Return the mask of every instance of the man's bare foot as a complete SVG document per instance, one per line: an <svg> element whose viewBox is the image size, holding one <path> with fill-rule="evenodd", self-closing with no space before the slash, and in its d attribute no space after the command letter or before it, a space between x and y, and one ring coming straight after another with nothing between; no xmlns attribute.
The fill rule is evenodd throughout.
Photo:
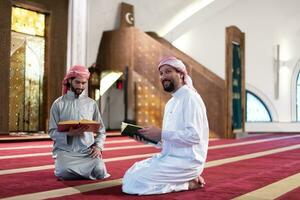
<svg viewBox="0 0 300 200"><path fill-rule="evenodd" d="M193 190L199 188L203 188L205 184L204 178L200 176L198 176L198 177L190 181L189 182L189 187L188 185L189 190Z"/></svg>

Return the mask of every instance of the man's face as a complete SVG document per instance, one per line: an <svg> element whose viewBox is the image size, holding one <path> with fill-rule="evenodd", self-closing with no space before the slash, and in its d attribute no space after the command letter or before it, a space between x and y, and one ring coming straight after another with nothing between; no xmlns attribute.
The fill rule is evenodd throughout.
<svg viewBox="0 0 300 200"><path fill-rule="evenodd" d="M70 82L70 87L71 91L73 91L77 97L78 96L83 92L83 91L86 87L87 83L87 79L86 78L82 78L78 77L78 78L71 79L69 80Z"/></svg>
<svg viewBox="0 0 300 200"><path fill-rule="evenodd" d="M172 67L168 65L164 65L159 68L160 73L160 79L163 87L166 92L170 92L172 93L176 91L181 85L182 87L182 73L178 72L177 70Z"/></svg>

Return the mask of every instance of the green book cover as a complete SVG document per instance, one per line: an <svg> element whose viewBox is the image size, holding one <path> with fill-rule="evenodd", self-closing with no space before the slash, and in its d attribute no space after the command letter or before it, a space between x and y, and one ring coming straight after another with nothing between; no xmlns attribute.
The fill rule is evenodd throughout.
<svg viewBox="0 0 300 200"><path fill-rule="evenodd" d="M132 139L135 135L136 136L143 139L147 142L154 143L152 144L156 144L159 142L154 140L153 140L146 137L138 132L138 130L143 128L143 127L127 123L123 122L122 121L121 130L121 135L126 136L132 137Z"/></svg>

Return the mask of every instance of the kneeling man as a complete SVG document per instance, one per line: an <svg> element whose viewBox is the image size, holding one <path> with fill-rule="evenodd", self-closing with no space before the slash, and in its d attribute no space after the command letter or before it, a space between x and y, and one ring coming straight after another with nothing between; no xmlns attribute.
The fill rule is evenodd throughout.
<svg viewBox="0 0 300 200"><path fill-rule="evenodd" d="M110 176L107 172L105 164L102 158L102 151L105 139L106 138L105 131L97 104L94 100L82 94L87 85L90 74L87 68L83 66L72 66L66 75L63 82L63 95L54 101L50 111L49 132L50 137L54 141L53 148L53 156L55 163L55 175L59 180L76 179L102 179ZM57 128L60 121L77 120L81 120L83 119L96 121L103 125L96 133L96 137L94 139L93 132L87 132L88 127L85 124L75 129L71 129L67 132L59 132Z"/></svg>
<svg viewBox="0 0 300 200"><path fill-rule="evenodd" d="M182 61L174 57L168 57L161 60L158 66L161 82L165 91L171 93L172 97L167 103L165 107L163 122L163 128L161 129L154 127L147 127L140 130L140 133L149 138L158 141L160 146L162 147L162 151L151 158L135 163L124 175L122 188L123 192L130 194L146 195L167 193L177 191L189 190L199 188L204 186L204 179L200 176L203 170L207 154L209 130L205 106L202 99L193 86L190 76L188 76L186 68Z"/></svg>

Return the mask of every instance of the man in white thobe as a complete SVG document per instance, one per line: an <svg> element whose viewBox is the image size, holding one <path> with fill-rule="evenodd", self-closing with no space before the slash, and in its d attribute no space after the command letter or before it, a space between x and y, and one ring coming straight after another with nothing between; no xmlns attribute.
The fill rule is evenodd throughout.
<svg viewBox="0 0 300 200"><path fill-rule="evenodd" d="M123 192L130 194L146 195L167 193L171 192L196 189L204 186L204 179L200 176L203 170L208 148L208 140L209 130L205 106L200 96L193 87L191 79L187 74L186 68L182 61L174 57L168 57L161 60L158 66L160 77L164 90L171 93L173 97L166 103L162 129L154 127L148 127L141 129L140 133L149 138L158 141L163 150L151 158L135 163L124 175L122 188Z"/></svg>
<svg viewBox="0 0 300 200"><path fill-rule="evenodd" d="M82 94L83 91L86 87L90 74L87 68L83 66L72 66L63 80L63 96L56 99L52 106L50 111L49 134L54 143L53 148L53 157L55 161L55 175L59 180L78 179L102 179L110 176L107 172L106 167L102 159L102 154L101 154L106 136L105 131L98 107L94 100ZM58 132L57 130L58 122L70 120L81 120L84 119L98 121L102 125L96 133L95 139L92 132L86 132L88 127L86 125L82 125L78 128L69 130L69 132Z"/></svg>

